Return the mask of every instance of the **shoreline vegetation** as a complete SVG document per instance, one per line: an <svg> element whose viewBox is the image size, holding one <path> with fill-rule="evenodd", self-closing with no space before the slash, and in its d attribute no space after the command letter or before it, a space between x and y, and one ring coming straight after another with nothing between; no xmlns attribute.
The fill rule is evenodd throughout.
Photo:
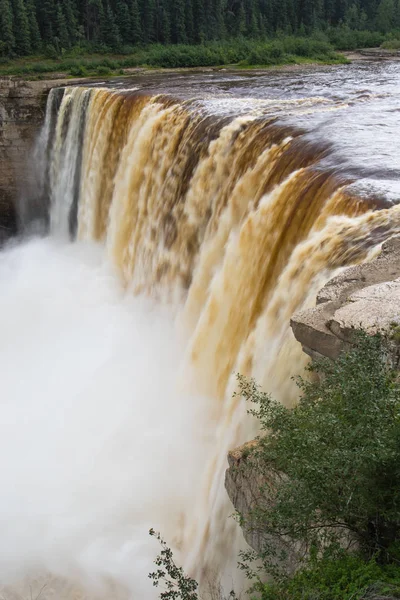
<svg viewBox="0 0 400 600"><path fill-rule="evenodd" d="M0 57L0 77L18 76L33 80L40 80L55 74L67 78L111 77L129 75L137 71L146 70L192 68L229 68L245 70L307 64L320 64L329 65L346 64L352 62L341 52L346 51L354 51L360 48L378 48L395 55L400 47L400 34L395 33L383 35L378 32L362 31L349 31L343 28L330 31L329 36L321 32L317 32L312 36L300 36L286 35L276 36L263 40L239 39L193 45L183 44L168 45L154 44L146 46L126 49L126 53L98 52L89 52L78 46L59 54L53 53L14 58Z"/></svg>

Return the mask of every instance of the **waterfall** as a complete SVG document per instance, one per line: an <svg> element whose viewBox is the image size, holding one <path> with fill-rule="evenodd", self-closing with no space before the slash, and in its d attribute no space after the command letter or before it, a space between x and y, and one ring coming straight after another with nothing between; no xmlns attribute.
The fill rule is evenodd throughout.
<svg viewBox="0 0 400 600"><path fill-rule="evenodd" d="M170 358L179 377L179 403L171 403L171 413L162 409L166 430L172 422L170 444L173 449L175 435L190 447L197 421L207 434L200 445L205 455L179 459L172 451L173 463L148 465L167 487L165 502L170 504L159 519L160 503L154 502L154 523L149 522L149 511L143 516L139 489L132 504L133 516L126 524L134 533L124 545L135 544L135 528L140 522L164 528L184 568L203 583L214 569L220 574L233 569L239 536L223 486L227 451L255 435L255 425L246 415L246 406L234 395L236 371L254 378L286 406L295 403L298 391L290 377L303 369L307 360L290 332L289 319L296 310L313 304L317 290L339 269L370 258L386 238L400 231L399 207L381 208L355 194L351 178L322 162L330 152L328 145L309 141L302 130L280 124L273 116L250 110L239 115L210 113L206 105L193 101L180 102L165 96L148 96L124 90L68 88L49 96L46 120L40 143L45 164L42 184L49 213L50 239L52 245L69 235L73 243L69 250L96 247L96 269L114 269L124 289L124 302L145 302L170 312L160 325L161 358L155 353L154 372L145 373L151 387L168 402L172 387L171 374L158 373L157 360L165 361L171 339ZM113 585L121 585L132 598L152 598L142 580L137 587L111 564L101 575ZM184 500L169 489L164 470L182 482ZM131 335L147 336L152 320L135 307L145 324ZM75 267L57 246L49 252L60 253L69 278ZM118 301L109 297L103 275L99 295L112 304ZM175 319L180 348L175 348L170 326ZM147 350L138 367L145 372L152 355ZM78 564L91 575L92 554ZM198 470L187 479L197 490L188 490L184 480L190 468ZM145 488L142 503L151 504L151 492ZM117 539L113 541L116 554L125 552ZM195 420L188 426L188 402ZM133 325L125 315L119 327ZM185 433L176 428L180 413ZM153 493L163 495L162 485L155 485ZM80 580L81 575L71 570L71 581ZM140 355L140 344L127 356ZM125 482L120 491L129 495ZM54 104L57 99L57 114L54 120ZM145 452L151 453L151 438ZM157 415L157 428L163 424Z"/></svg>

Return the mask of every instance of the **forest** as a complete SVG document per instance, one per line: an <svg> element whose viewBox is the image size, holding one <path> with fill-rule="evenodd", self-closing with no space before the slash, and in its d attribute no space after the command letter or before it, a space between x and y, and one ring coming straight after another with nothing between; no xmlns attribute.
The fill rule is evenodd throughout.
<svg viewBox="0 0 400 600"><path fill-rule="evenodd" d="M52 58L59 56L73 48L77 48L83 52L119 52L127 54L131 49L152 44L203 44L209 42L237 39L264 39L277 34L307 36L318 31L327 32L343 28L353 31L374 31L385 34L400 28L399 0L0 0L0 57L6 58L42 54Z"/></svg>

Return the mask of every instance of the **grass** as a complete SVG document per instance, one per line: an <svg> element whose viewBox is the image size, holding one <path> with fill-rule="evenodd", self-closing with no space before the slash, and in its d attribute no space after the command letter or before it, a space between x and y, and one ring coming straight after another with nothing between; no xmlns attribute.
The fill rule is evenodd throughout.
<svg viewBox="0 0 400 600"><path fill-rule="evenodd" d="M28 78L41 78L46 75L57 73L72 77L109 76L117 74L123 74L125 69L142 67L147 68L165 68L169 69L205 67L234 66L241 68L265 67L279 65L313 63L335 64L347 62L343 56L337 53L329 41L302 37L288 36L264 41L242 39L233 41L215 42L195 46L183 45L153 45L146 48L131 49L129 54L102 55L98 54L79 54L77 48L57 59L35 56L10 60L0 58L0 76L22 76Z"/></svg>

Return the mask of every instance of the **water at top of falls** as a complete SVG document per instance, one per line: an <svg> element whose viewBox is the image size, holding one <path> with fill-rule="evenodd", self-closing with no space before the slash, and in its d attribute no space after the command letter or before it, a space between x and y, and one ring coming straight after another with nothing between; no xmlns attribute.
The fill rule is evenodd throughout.
<svg viewBox="0 0 400 600"><path fill-rule="evenodd" d="M178 74L169 74L167 78L161 74L147 76L139 75L132 80L132 86L148 93L166 92L177 98L196 98L213 114L246 114L252 111L260 115L276 115L282 124L291 124L306 130L309 139L333 144L328 164L355 174L358 180L359 193L379 193L396 203L400 196L400 168L397 147L393 140L397 134L399 126L400 78L400 61L365 62L338 66L316 66L263 71L230 71L225 69L206 73ZM110 87L129 87L126 79L107 82Z"/></svg>

